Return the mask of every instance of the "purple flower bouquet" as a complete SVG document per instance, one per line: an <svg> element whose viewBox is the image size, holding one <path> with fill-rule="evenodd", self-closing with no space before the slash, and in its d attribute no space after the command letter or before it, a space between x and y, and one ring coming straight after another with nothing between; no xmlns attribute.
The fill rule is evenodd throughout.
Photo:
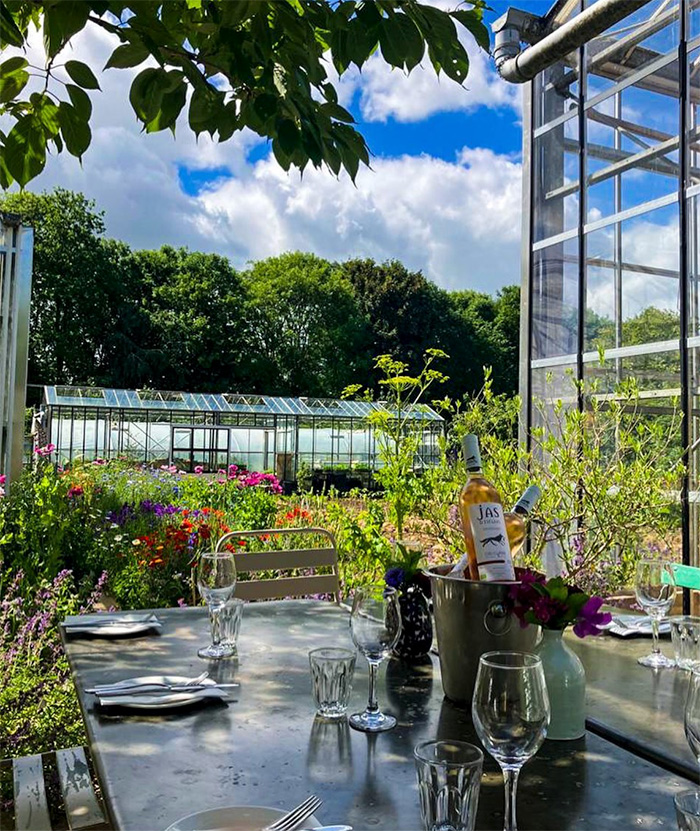
<svg viewBox="0 0 700 831"><path fill-rule="evenodd" d="M513 604L513 612L518 618L522 627L532 624L551 630L563 630L573 624L574 633L581 638L591 635L599 635L602 631L601 627L610 623L612 619L611 613L599 612L604 600L597 596L591 596L574 586L567 585L560 576L548 580L542 575L528 569L520 574L520 583L512 587L509 598Z"/></svg>

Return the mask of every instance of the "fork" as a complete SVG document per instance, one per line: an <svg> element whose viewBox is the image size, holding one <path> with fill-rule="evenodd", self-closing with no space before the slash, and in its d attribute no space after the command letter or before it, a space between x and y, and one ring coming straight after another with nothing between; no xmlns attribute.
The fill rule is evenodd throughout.
<svg viewBox="0 0 700 831"><path fill-rule="evenodd" d="M322 800L315 796L310 796L295 808L274 822L265 827L262 831L292 831L298 827L320 807Z"/></svg>

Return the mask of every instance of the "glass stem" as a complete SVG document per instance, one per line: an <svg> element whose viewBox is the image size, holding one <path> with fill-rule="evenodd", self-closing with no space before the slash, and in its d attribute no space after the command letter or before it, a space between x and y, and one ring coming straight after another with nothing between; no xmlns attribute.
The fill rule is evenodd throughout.
<svg viewBox="0 0 700 831"><path fill-rule="evenodd" d="M652 631L652 635L653 639L652 644L652 654L660 654L659 643L659 619L655 616L651 616Z"/></svg>
<svg viewBox="0 0 700 831"><path fill-rule="evenodd" d="M369 690L368 703L366 712L372 714L379 712L376 694L376 688L377 674L379 663L372 661L368 661L369 665Z"/></svg>
<svg viewBox="0 0 700 831"><path fill-rule="evenodd" d="M512 769L503 769L503 774L505 790L504 830L505 831L517 831L516 810L516 800L517 786L520 769Z"/></svg>
<svg viewBox="0 0 700 831"><path fill-rule="evenodd" d="M209 606L209 611L212 643L215 647L220 645L220 607Z"/></svg>

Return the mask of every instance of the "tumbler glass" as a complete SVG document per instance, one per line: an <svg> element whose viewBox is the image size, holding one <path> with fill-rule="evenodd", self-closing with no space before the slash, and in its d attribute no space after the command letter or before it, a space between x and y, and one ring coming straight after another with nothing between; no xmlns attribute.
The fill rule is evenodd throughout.
<svg viewBox="0 0 700 831"><path fill-rule="evenodd" d="M676 616L669 619L674 650L676 667L689 670L700 667L700 617L686 616Z"/></svg>
<svg viewBox="0 0 700 831"><path fill-rule="evenodd" d="M221 641L222 645L236 649L237 643L245 601L238 598L231 598L227 602L219 614L219 618Z"/></svg>
<svg viewBox="0 0 700 831"><path fill-rule="evenodd" d="M687 790L679 793L674 797L674 801L678 826L679 831L700 831L700 791L696 790Z"/></svg>
<svg viewBox="0 0 700 831"><path fill-rule="evenodd" d="M356 653L347 649L337 648L320 648L310 651L309 656L312 685L312 693L317 709L317 715L323 718L336 720L345 716L351 691L356 659Z"/></svg>
<svg viewBox="0 0 700 831"><path fill-rule="evenodd" d="M422 817L426 831L474 831L483 765L483 754L479 748L462 741L427 741L416 746L414 753L418 782Z"/></svg>

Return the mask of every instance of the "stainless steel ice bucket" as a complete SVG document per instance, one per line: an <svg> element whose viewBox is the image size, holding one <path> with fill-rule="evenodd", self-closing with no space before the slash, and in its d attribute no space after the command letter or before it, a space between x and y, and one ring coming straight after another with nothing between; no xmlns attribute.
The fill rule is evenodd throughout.
<svg viewBox="0 0 700 831"><path fill-rule="evenodd" d="M483 582L451 578L439 573L450 569L438 566L425 571L431 582L434 613L443 688L446 696L454 702L463 703L471 702L480 656L489 651L533 651L538 633L538 626L521 628L517 619L507 608L507 598L513 583Z"/></svg>

